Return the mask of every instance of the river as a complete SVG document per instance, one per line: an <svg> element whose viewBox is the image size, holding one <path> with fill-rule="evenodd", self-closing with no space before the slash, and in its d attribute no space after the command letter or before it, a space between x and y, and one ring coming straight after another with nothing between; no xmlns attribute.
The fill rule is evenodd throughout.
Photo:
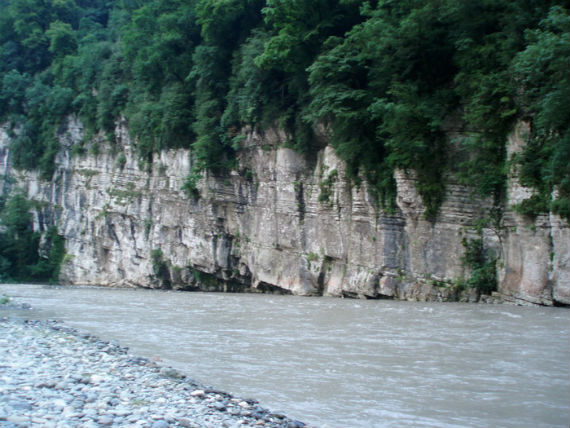
<svg viewBox="0 0 570 428"><path fill-rule="evenodd" d="M263 405L317 427L568 427L570 422L570 311L566 309L498 305L418 303L381 300L377 301L246 294L190 293L135 289L111 289L92 287L54 287L0 284L0 293L11 295L16 303L29 303L33 309L25 316L39 318L53 318L129 347L134 354L161 359L163 364L182 370L198 381L246 398L255 398Z"/></svg>

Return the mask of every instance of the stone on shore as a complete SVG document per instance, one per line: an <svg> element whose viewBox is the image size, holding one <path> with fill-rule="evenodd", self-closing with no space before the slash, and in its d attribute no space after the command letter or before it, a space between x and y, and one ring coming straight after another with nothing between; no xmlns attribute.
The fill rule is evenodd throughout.
<svg viewBox="0 0 570 428"><path fill-rule="evenodd" d="M154 362L128 354L127 349L50 321L26 321L2 318L0 324L0 427L75 428L127 427L150 428L212 428L263 427L274 428L299 427L303 424L259 407L253 400L244 400L199 384L178 371L168 367L161 367Z"/></svg>

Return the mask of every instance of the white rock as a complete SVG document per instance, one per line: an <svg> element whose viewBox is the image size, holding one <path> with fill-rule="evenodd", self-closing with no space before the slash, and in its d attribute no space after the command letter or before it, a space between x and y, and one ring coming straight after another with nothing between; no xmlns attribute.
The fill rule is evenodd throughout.
<svg viewBox="0 0 570 428"><path fill-rule="evenodd" d="M55 407L63 410L66 406L67 404L64 400L60 399L57 399L53 401L53 406Z"/></svg>
<svg viewBox="0 0 570 428"><path fill-rule="evenodd" d="M101 383L105 380L104 379L102 376L98 375L94 375L90 376L90 383L91 383L96 385Z"/></svg>

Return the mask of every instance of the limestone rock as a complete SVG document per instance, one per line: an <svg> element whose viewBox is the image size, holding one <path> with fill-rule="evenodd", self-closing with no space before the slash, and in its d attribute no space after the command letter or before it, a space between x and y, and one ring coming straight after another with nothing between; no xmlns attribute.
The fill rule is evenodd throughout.
<svg viewBox="0 0 570 428"><path fill-rule="evenodd" d="M281 145L288 139L284 133L273 129L261 134L249 132L243 143L237 170L224 177L205 172L197 184L198 200L185 194L182 187L194 164L189 150L165 150L155 155L150 169L139 163L124 119L117 122L116 134L120 150L110 150L103 135L94 136L100 153L70 156L71 148L84 138L83 125L72 117L60 135L61 149L56 158L56 173L51 181L43 181L35 171L16 171L11 167L7 126L0 127L0 175L14 177L15 184L2 183L0 194L19 186L32 199L42 202L35 214L35 226L39 231L55 224L66 240L66 261L61 270L61 280L69 283L217 291L249 291L370 298L391 298L423 300L461 298L455 293L436 288L468 274L462 265L463 239L470 236L470 227L490 209L491 201L473 199L468 189L450 180L444 202L435 221L427 221L412 172L396 171L398 211L390 215L379 211L366 183L351 186L344 164L326 144L313 160ZM515 301L538 304L570 303L570 235L568 223L554 215L540 217L534 222L517 215L508 207L531 194L531 189L523 188L513 175L509 183L509 204L506 208L504 231L484 230L484 244L500 257L499 292ZM525 124L520 124L509 140L509 153L515 153L524 143ZM119 163L115 152L125 157Z"/></svg>

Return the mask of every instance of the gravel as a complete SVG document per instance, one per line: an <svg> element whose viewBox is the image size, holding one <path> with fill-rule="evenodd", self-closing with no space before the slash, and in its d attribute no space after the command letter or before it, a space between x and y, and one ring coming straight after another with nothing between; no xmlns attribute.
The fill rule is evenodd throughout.
<svg viewBox="0 0 570 428"><path fill-rule="evenodd" d="M52 321L37 321L3 318L0 321L0 427L7 428L33 427L52 428L89 428L106 427L169 428L173 427L200 428L264 427L273 428L301 428L306 424L262 408L256 400L245 400L200 384L173 368L160 366L156 362L130 354L128 349Z"/></svg>

